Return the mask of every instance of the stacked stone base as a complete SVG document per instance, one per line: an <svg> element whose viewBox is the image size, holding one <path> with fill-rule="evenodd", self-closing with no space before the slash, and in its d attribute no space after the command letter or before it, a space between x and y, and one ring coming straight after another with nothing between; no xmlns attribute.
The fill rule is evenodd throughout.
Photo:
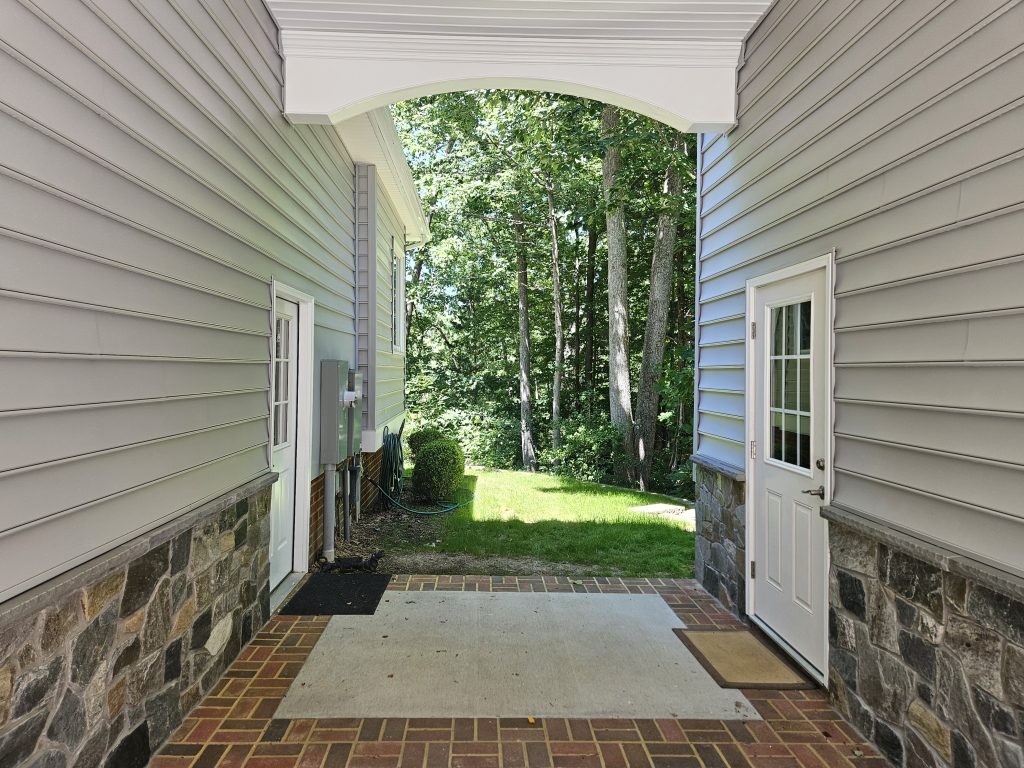
<svg viewBox="0 0 1024 768"><path fill-rule="evenodd" d="M695 506L696 538L695 577L702 586L732 612L742 617L745 613L746 553L745 483L739 478L707 466L697 464L695 459L697 497Z"/></svg>
<svg viewBox="0 0 1024 768"><path fill-rule="evenodd" d="M140 768L181 723L185 715L210 691L225 669L269 618L270 485L275 476L268 475L7 603L0 608L0 766L43 768Z"/></svg>
<svg viewBox="0 0 1024 768"><path fill-rule="evenodd" d="M944 552L870 531L870 527L849 525L830 515L830 690L837 708L896 765L912 768L1021 768L1024 764L1024 593L1012 580Z"/></svg>

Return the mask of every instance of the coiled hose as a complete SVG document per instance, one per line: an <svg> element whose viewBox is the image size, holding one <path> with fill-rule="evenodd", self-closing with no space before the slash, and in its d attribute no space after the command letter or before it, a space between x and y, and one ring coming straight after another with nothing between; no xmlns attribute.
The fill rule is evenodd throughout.
<svg viewBox="0 0 1024 768"><path fill-rule="evenodd" d="M405 424L404 419L398 432L392 434L386 426L383 436L380 484L367 477L382 495L388 508L395 507L414 514L423 515L435 515L451 512L469 503L473 497L461 503L453 502L439 509L429 510L417 509L404 505L400 500L404 485L404 458L401 438Z"/></svg>
<svg viewBox="0 0 1024 768"><path fill-rule="evenodd" d="M393 504L397 504L401 496L404 484L404 458L402 444L402 434L404 430L405 422L404 419L397 433L391 433L387 427L384 428L382 451L382 458L379 490L386 500L385 504L389 507Z"/></svg>

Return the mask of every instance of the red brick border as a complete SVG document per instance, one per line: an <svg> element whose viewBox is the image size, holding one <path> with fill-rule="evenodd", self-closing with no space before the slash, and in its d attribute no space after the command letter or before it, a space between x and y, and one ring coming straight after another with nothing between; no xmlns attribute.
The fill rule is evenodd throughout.
<svg viewBox="0 0 1024 768"><path fill-rule="evenodd" d="M323 524L325 504L325 476L322 471L311 483L310 494L309 560L309 565L312 566L323 549Z"/></svg>
<svg viewBox="0 0 1024 768"><path fill-rule="evenodd" d="M743 691L762 717L762 721L523 718L515 719L276 719L274 713L330 618L275 616L229 668L210 695L190 715L151 764L155 768L583 768L882 768L889 764L834 711L823 691ZM666 579L571 579L551 577L396 576L389 589L640 593L661 595L677 614L719 626L740 624L693 581Z"/></svg>

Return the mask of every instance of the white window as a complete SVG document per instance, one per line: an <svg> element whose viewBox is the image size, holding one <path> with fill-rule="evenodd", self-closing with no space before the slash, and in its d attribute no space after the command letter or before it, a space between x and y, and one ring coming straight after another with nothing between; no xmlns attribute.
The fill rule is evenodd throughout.
<svg viewBox="0 0 1024 768"><path fill-rule="evenodd" d="M771 458L806 469L810 468L811 449L810 445L811 405L811 300L771 308L771 346L770 350L771 394L769 402L771 438Z"/></svg>
<svg viewBox="0 0 1024 768"><path fill-rule="evenodd" d="M398 269L397 256L395 250L395 238L392 234L390 241L391 271L391 314L392 336L392 352L396 351L399 347L399 318L398 303L399 299L398 282Z"/></svg>

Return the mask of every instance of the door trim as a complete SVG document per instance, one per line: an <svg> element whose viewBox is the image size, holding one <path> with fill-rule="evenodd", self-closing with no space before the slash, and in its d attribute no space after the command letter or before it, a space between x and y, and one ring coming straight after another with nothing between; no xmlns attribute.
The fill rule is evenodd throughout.
<svg viewBox="0 0 1024 768"><path fill-rule="evenodd" d="M754 344L750 343L750 323L755 319L757 291L760 287L819 270L825 269L825 315L827 323L826 349L827 359L825 366L827 401L824 405L824 422L827 426L828 467L825 477L825 498L821 505L829 503L834 485L834 395L833 391L835 326L834 274L835 248L826 254L746 281L745 376L745 430L744 461L746 491L745 495L746 541L745 565L746 581L746 612L749 618L762 629L819 682L828 688L828 620L824 617L822 638L825 655L824 669L819 671L811 666L782 639L756 617L756 589L750 574L755 552L756 533L755 494L751 492L756 486L756 462L751 459L750 446L755 437L756 373L754 363ZM824 520L826 549L824 553L825 575L824 594L828 595L828 576L830 569L830 555L828 547L828 522ZM768 331L758 328L762 335Z"/></svg>
<svg viewBox="0 0 1024 768"><path fill-rule="evenodd" d="M289 571L305 573L309 568L310 506L310 493L312 477L313 378L314 368L313 322L315 302L313 297L273 279L271 287L272 306L271 311L272 324L276 314L278 297L295 303L298 307L298 401L296 409L295 485L292 564ZM273 403L274 393L273 357L271 353L270 390L270 402ZM268 462L272 463L272 440L268 439ZM268 420L268 435L272 434L272 423ZM268 419L273 417L272 405Z"/></svg>

